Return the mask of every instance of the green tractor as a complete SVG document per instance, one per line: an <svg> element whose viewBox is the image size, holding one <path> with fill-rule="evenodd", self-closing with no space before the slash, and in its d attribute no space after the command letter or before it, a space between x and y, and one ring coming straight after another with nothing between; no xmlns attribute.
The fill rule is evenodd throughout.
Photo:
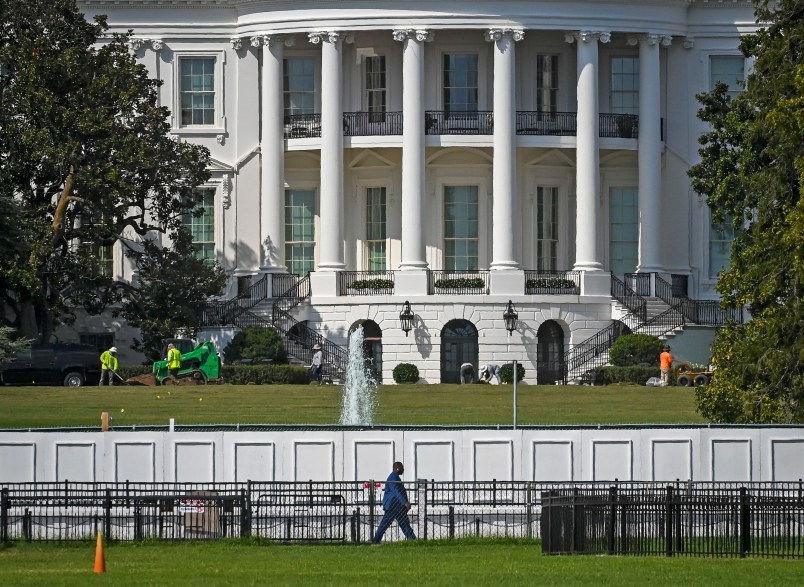
<svg viewBox="0 0 804 587"><path fill-rule="evenodd" d="M163 339L164 346L163 356L167 356L167 345L171 343L181 352L182 358L181 367L178 374L179 381L201 385L211 382L219 382L221 362L220 357L216 350L214 343L210 341L204 341L197 344L190 338ZM169 384L170 382L167 366L167 360L161 360L154 363L152 370L157 385Z"/></svg>

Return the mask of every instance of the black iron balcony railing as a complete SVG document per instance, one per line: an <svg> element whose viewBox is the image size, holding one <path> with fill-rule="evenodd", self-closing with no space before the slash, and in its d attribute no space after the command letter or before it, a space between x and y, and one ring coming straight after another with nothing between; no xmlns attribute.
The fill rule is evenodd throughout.
<svg viewBox="0 0 804 587"><path fill-rule="evenodd" d="M621 114L601 113L599 117L599 136L610 138L638 138L639 132L639 119L637 115L627 114Z"/></svg>
<svg viewBox="0 0 804 587"><path fill-rule="evenodd" d="M284 135L286 139L300 138L321 137L321 116L318 112L314 114L300 114L286 115L284 119Z"/></svg>
<svg viewBox="0 0 804 587"><path fill-rule="evenodd" d="M394 271L340 271L338 274L338 285L339 295L392 295L394 292Z"/></svg>
<svg viewBox="0 0 804 587"><path fill-rule="evenodd" d="M425 116L425 134L430 135L493 135L493 112L489 111L426 111Z"/></svg>
<svg viewBox="0 0 804 587"><path fill-rule="evenodd" d="M518 111L516 119L516 135L542 135L565 136L575 136L577 133L577 117L576 113L570 112L544 112Z"/></svg>
<svg viewBox="0 0 804 587"><path fill-rule="evenodd" d="M463 271L455 270L432 270L428 272L428 295L441 294L484 294L488 293L489 276L489 271L467 270Z"/></svg>
<svg viewBox="0 0 804 587"><path fill-rule="evenodd" d="M551 270L530 270L525 272L525 293L529 295L538 294L550 294L554 295L567 294L580 295L580 289L581 271Z"/></svg>
<svg viewBox="0 0 804 587"><path fill-rule="evenodd" d="M402 112L348 112L343 114L344 136L381 136L402 135Z"/></svg>

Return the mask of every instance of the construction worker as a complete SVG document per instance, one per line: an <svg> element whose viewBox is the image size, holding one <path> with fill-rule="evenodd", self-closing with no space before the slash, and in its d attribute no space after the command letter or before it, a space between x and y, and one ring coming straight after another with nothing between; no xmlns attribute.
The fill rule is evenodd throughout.
<svg viewBox="0 0 804 587"><path fill-rule="evenodd" d="M105 385L105 379L108 385L114 385L114 381L113 377L116 373L118 367L117 348L113 346L100 355L101 371L99 386Z"/></svg>
<svg viewBox="0 0 804 587"><path fill-rule="evenodd" d="M181 367L182 356L180 351L176 348L174 344L170 343L167 348L167 359L168 376L174 384L178 384L178 374Z"/></svg>
<svg viewBox="0 0 804 587"><path fill-rule="evenodd" d="M670 352L670 346L664 345L663 351L660 355L660 364L661 386L667 386L669 383L669 375L674 359Z"/></svg>

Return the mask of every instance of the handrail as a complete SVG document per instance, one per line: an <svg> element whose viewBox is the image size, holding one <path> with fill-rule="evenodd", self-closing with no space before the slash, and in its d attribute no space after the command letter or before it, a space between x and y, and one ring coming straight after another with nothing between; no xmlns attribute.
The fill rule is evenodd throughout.
<svg viewBox="0 0 804 587"><path fill-rule="evenodd" d="M223 326L235 324L238 317L245 309L251 308L267 298L269 293L268 286L268 273L264 275L250 286L244 294L223 302L216 301L208 302L202 312L201 326Z"/></svg>
<svg viewBox="0 0 804 587"><path fill-rule="evenodd" d="M645 300L630 287L616 276L612 274L611 279L611 295L637 317L642 322L646 321L647 304Z"/></svg>

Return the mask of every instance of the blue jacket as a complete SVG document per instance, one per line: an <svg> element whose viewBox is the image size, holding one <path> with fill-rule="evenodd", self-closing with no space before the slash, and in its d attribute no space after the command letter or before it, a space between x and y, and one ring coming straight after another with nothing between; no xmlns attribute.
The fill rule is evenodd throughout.
<svg viewBox="0 0 804 587"><path fill-rule="evenodd" d="M394 470L388 477L384 488L383 509L388 510L398 508L403 508L408 502L407 494L400 477Z"/></svg>

